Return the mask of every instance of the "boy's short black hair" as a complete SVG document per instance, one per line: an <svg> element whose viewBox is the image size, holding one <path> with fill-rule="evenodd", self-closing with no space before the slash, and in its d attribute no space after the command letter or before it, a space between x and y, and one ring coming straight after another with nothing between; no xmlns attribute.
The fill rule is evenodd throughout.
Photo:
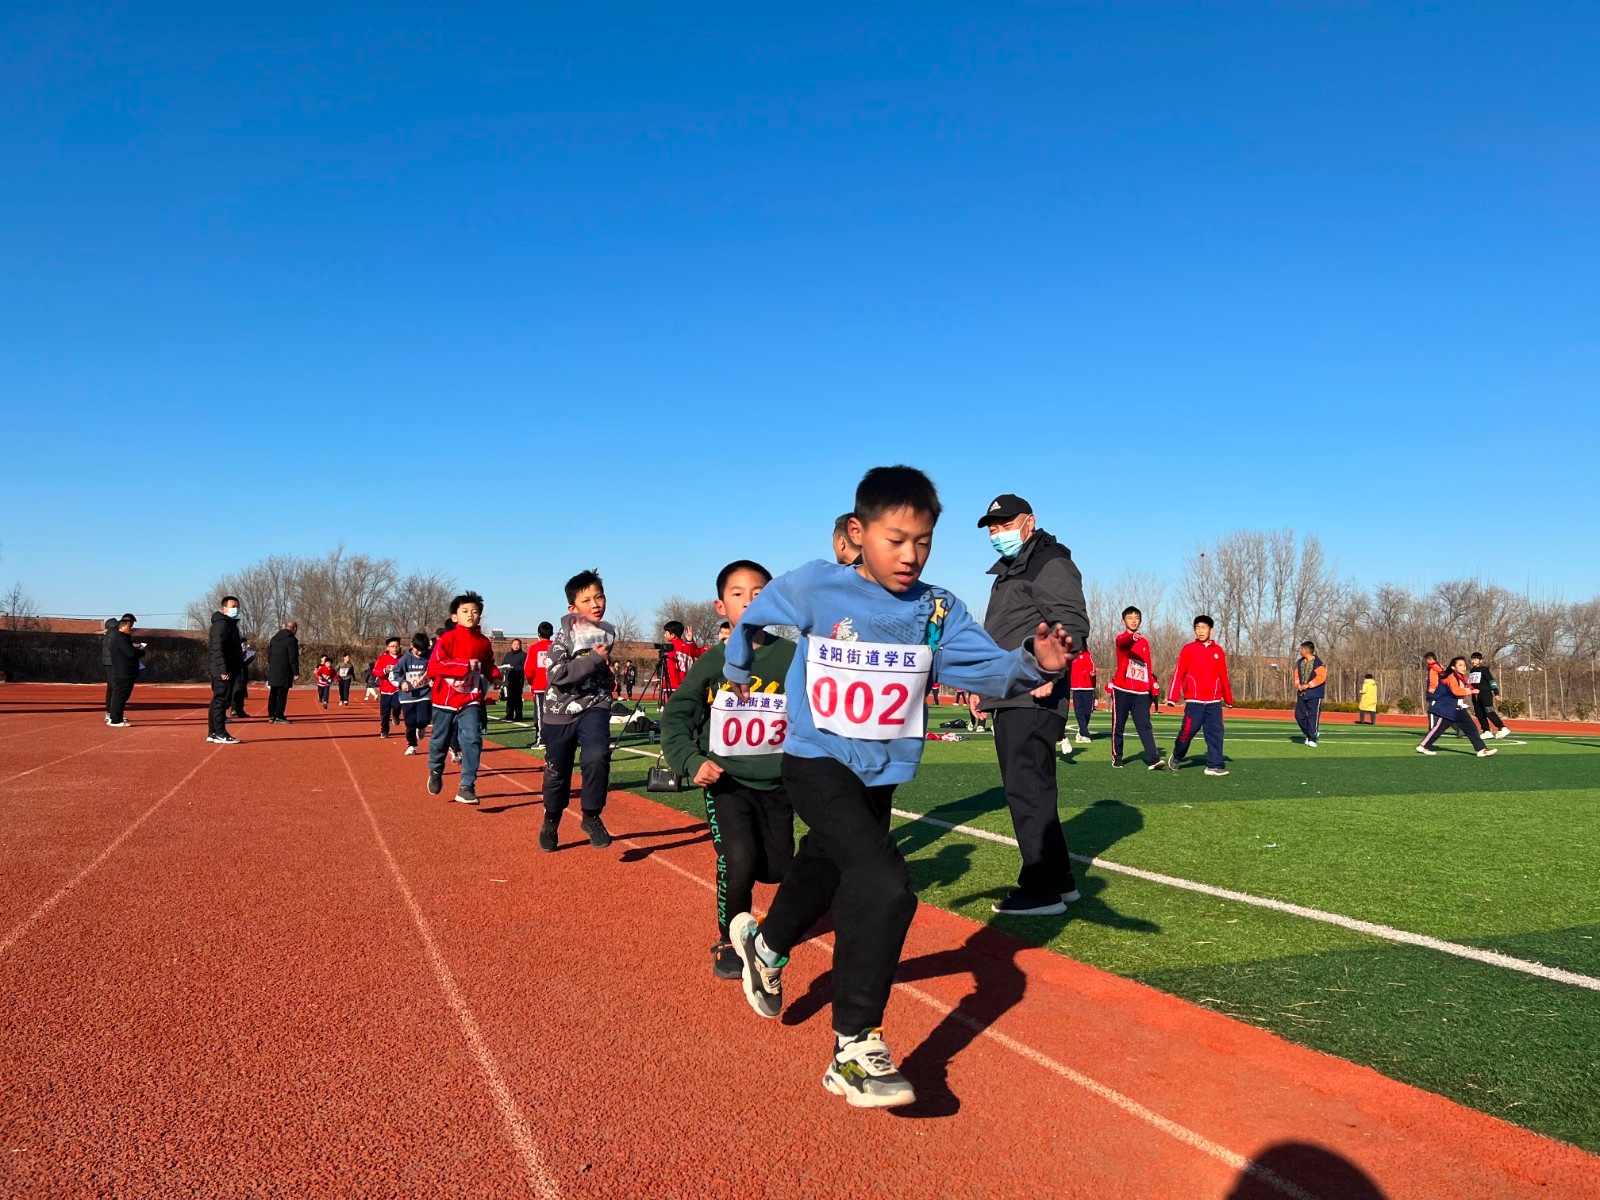
<svg viewBox="0 0 1600 1200"><path fill-rule="evenodd" d="M240 603L238 598L236 596L228 595L223 597L220 603L220 606L226 606L230 600L231 601L236 604Z"/></svg>
<svg viewBox="0 0 1600 1200"><path fill-rule="evenodd" d="M1367 672L1363 677L1367 679L1371 679L1374 677L1371 672Z"/></svg>
<svg viewBox="0 0 1600 1200"><path fill-rule="evenodd" d="M1313 641L1309 640L1305 640L1300 643L1300 648L1309 649L1315 652L1315 645Z"/></svg>
<svg viewBox="0 0 1600 1200"><path fill-rule="evenodd" d="M771 573L760 564L752 560L736 560L726 565L718 574L716 584L716 595L721 600L731 574L741 571L750 571L760 574L769 583L772 578Z"/></svg>
<svg viewBox="0 0 1600 1200"><path fill-rule="evenodd" d="M484 607L484 600L482 596L475 592L468 591L457 595L451 599L449 610L451 615L455 615L464 604L472 603L478 607L481 613Z"/></svg>
<svg viewBox="0 0 1600 1200"><path fill-rule="evenodd" d="M927 515L936 523L943 509L933 481L921 470L905 465L873 467L863 477L857 487L852 515L865 524L897 509L908 508L917 513Z"/></svg>
<svg viewBox="0 0 1600 1200"><path fill-rule="evenodd" d="M125 613L118 619L117 624L120 625L125 624L132 625L136 623L136 618L134 614L130 613Z"/></svg>
<svg viewBox="0 0 1600 1200"><path fill-rule="evenodd" d="M1453 669L1457 662L1466 663L1466 656L1458 655L1451 659L1448 665Z"/></svg>
<svg viewBox="0 0 1600 1200"><path fill-rule="evenodd" d="M402 640L399 635L391 635L386 637L384 643L386 646L390 643L400 643Z"/></svg>
<svg viewBox="0 0 1600 1200"><path fill-rule="evenodd" d="M1215 622L1211 616L1207 614L1199 614L1193 618L1192 626L1197 626L1203 623L1209 628L1215 628Z"/></svg>
<svg viewBox="0 0 1600 1200"><path fill-rule="evenodd" d="M435 636L442 636L450 630L448 625L439 626L435 631Z"/></svg>
<svg viewBox="0 0 1600 1200"><path fill-rule="evenodd" d="M840 515L836 520L833 530L835 536L843 535L848 537L848 526L849 522L856 514L852 512L847 512Z"/></svg>
<svg viewBox="0 0 1600 1200"><path fill-rule="evenodd" d="M585 590L596 585L600 586L603 593L603 581L595 568L577 573L569 579L564 586L565 594L569 605L574 604L578 595Z"/></svg>
<svg viewBox="0 0 1600 1200"><path fill-rule="evenodd" d="M685 626L681 621L673 620L664 623L662 628L665 633L674 638L681 638L685 631Z"/></svg>
<svg viewBox="0 0 1600 1200"><path fill-rule="evenodd" d="M731 622L725 619L718 626L719 630L726 629L731 629Z"/></svg>
<svg viewBox="0 0 1600 1200"><path fill-rule="evenodd" d="M539 623L537 631L540 638L548 639L553 636L554 629L552 624L547 621Z"/></svg>
<svg viewBox="0 0 1600 1200"><path fill-rule="evenodd" d="M1130 605L1124 609L1121 615L1124 619L1129 615L1137 614L1142 617L1142 611L1135 606Z"/></svg>
<svg viewBox="0 0 1600 1200"><path fill-rule="evenodd" d="M1437 661L1437 655L1431 650L1424 653L1423 657L1425 661L1428 660L1433 660Z"/></svg>
<svg viewBox="0 0 1600 1200"><path fill-rule="evenodd" d="M1481 651L1473 651L1470 656L1471 659L1477 659L1481 660L1485 657Z"/></svg>
<svg viewBox="0 0 1600 1200"><path fill-rule="evenodd" d="M426 654L430 649L431 644L428 636L424 631L419 631L413 635L411 642L412 649L416 651L420 654Z"/></svg>

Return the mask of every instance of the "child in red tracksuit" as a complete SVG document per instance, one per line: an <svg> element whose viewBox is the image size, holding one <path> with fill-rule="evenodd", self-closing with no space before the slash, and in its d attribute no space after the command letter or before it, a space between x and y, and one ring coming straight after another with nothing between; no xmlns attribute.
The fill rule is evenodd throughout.
<svg viewBox="0 0 1600 1200"><path fill-rule="evenodd" d="M1131 715L1142 744L1148 770L1157 770L1165 765L1155 741L1150 717L1152 706L1159 698L1159 682L1153 669L1151 644L1139 631L1143 615L1137 607L1129 606L1122 613L1125 629L1115 640L1117 668L1111 686L1114 709L1112 739L1112 767L1123 767L1123 736L1127 719Z"/></svg>
<svg viewBox="0 0 1600 1200"><path fill-rule="evenodd" d="M453 598L450 611L455 623L435 642L428 664L427 676L432 683L433 734L430 739L428 793L440 795L447 747L457 737L460 745L461 773L455 802L476 805L475 783L482 749L489 679L499 678L492 642L478 628L483 612L483 598L469 591Z"/></svg>
<svg viewBox="0 0 1600 1200"><path fill-rule="evenodd" d="M384 652L374 663L373 672L379 693L380 713L380 737L389 738L391 721L398 723L402 720L398 683L394 673L401 654L401 641L397 636L386 639Z"/></svg>
<svg viewBox="0 0 1600 1200"><path fill-rule="evenodd" d="M330 691L334 677L333 665L330 658L325 655L320 658L319 663L315 670L314 675L318 698L322 708L326 709L329 705Z"/></svg>
<svg viewBox="0 0 1600 1200"><path fill-rule="evenodd" d="M1225 652L1210 639L1214 623L1209 615L1201 614L1194 619L1195 640L1180 649L1167 699L1170 708L1181 695L1185 705L1183 722L1169 760L1169 770L1177 771L1197 730L1202 733L1207 751L1206 776L1224 776L1229 773L1224 764L1222 706L1232 707L1233 699Z"/></svg>
<svg viewBox="0 0 1600 1200"><path fill-rule="evenodd" d="M1076 741L1080 744L1088 744L1091 740L1089 733L1090 719L1095 707L1096 669L1091 653L1086 647L1074 657L1070 673L1070 684L1073 714L1077 725Z"/></svg>
<svg viewBox="0 0 1600 1200"><path fill-rule="evenodd" d="M660 693L660 702L663 709L672 692L678 689L698 658L706 652L706 648L685 637L685 627L682 622L674 620L665 623L663 630L671 650L665 653L666 674L664 689Z"/></svg>

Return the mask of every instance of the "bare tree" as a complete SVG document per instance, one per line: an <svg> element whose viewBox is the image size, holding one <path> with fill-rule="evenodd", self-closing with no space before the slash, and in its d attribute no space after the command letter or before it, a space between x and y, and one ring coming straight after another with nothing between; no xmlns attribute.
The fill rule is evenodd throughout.
<svg viewBox="0 0 1600 1200"><path fill-rule="evenodd" d="M620 609L613 612L608 612L607 618L616 628L618 642L625 644L639 644L654 638L646 638L646 630L642 621L635 611L624 609Z"/></svg>
<svg viewBox="0 0 1600 1200"><path fill-rule="evenodd" d="M699 642L708 643L714 639L715 633L722 619L716 612L713 601L692 599L677 594L666 598L658 605L656 613L658 630L669 621L676 620L683 623L687 631L691 631Z"/></svg>
<svg viewBox="0 0 1600 1200"><path fill-rule="evenodd" d="M33 599L20 581L15 581L0 598L0 619L8 630L18 631L34 629L40 625L37 611Z"/></svg>
<svg viewBox="0 0 1600 1200"><path fill-rule="evenodd" d="M384 605L383 618L385 634L424 631L431 633L445 618L450 600L456 591L456 582L436 572L413 572L398 580Z"/></svg>

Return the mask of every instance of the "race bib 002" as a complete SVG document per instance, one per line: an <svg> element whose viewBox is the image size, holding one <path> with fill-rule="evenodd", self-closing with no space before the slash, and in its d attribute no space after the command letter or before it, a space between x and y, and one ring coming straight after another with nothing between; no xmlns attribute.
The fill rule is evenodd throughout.
<svg viewBox="0 0 1600 1200"><path fill-rule="evenodd" d="M747 700L741 702L730 689L717 692L711 711L709 744L712 752L723 757L743 757L781 753L785 745L789 724L786 695L753 692Z"/></svg>
<svg viewBox="0 0 1600 1200"><path fill-rule="evenodd" d="M923 739L925 731L925 696L928 686L933 653L926 645L904 645L836 640L812 635L806 665L807 698L815 727L851 739L880 741L907 738Z"/></svg>

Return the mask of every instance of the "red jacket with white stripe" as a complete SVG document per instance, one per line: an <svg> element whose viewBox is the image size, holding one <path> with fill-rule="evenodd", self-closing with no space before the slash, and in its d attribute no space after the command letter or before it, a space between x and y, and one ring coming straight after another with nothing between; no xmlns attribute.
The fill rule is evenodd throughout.
<svg viewBox="0 0 1600 1200"><path fill-rule="evenodd" d="M428 676L432 683L432 702L435 707L457 710L485 700L488 678L498 678L499 672L494 660L493 643L476 628L467 628L458 624L439 637L434 646L428 664ZM471 665L475 659L479 665L475 668Z"/></svg>
<svg viewBox="0 0 1600 1200"><path fill-rule="evenodd" d="M1095 686L1095 666L1091 653L1086 649L1076 655L1071 666L1070 686L1072 690L1093 690Z"/></svg>
<svg viewBox="0 0 1600 1200"><path fill-rule="evenodd" d="M1159 696L1159 684L1152 666L1152 651L1149 641L1144 635L1124 630L1115 640L1117 667L1111 685L1118 690Z"/></svg>
<svg viewBox="0 0 1600 1200"><path fill-rule="evenodd" d="M397 683L393 677L393 671L399 660L397 656L386 651L376 659L373 668L373 673L377 680L380 694L397 694L399 689Z"/></svg>
<svg viewBox="0 0 1600 1200"><path fill-rule="evenodd" d="M1224 650L1213 641L1202 642L1197 639L1185 645L1180 651L1169 688L1167 699L1170 704L1180 698L1186 702L1219 703L1234 703Z"/></svg>

